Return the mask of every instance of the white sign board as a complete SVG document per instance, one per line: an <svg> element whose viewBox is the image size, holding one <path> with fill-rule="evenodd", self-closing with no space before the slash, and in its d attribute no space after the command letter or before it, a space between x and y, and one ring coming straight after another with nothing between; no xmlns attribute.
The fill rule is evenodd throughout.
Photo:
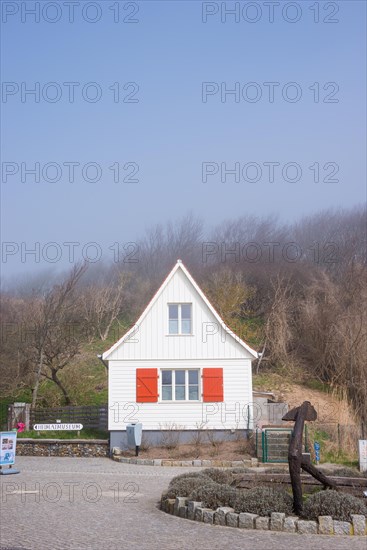
<svg viewBox="0 0 367 550"><path fill-rule="evenodd" d="M367 470L367 440L359 440L359 468L361 472L366 472Z"/></svg>
<svg viewBox="0 0 367 550"><path fill-rule="evenodd" d="M0 432L0 465L13 465L15 461L16 446L17 436L17 432Z"/></svg>
<svg viewBox="0 0 367 550"><path fill-rule="evenodd" d="M67 424L58 423L54 424L35 424L32 428L36 431L78 431L83 429L83 425L78 423L74 424L69 423Z"/></svg>

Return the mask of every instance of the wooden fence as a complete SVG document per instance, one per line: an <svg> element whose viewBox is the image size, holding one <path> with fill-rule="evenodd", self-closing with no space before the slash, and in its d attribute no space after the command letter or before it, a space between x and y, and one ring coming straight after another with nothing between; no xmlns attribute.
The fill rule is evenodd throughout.
<svg viewBox="0 0 367 550"><path fill-rule="evenodd" d="M0 431L6 431L8 427L7 425L8 413L8 404L6 403L0 403Z"/></svg>
<svg viewBox="0 0 367 550"><path fill-rule="evenodd" d="M34 424L47 423L55 423L59 420L63 423L81 423L85 429L91 429L108 430L108 404L103 405L81 406L67 406L55 408L39 409L33 409L30 413L30 423L32 428Z"/></svg>

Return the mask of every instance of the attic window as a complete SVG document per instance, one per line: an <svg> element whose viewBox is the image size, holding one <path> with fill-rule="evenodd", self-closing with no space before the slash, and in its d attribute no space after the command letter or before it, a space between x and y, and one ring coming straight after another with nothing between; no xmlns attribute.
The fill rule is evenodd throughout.
<svg viewBox="0 0 367 550"><path fill-rule="evenodd" d="M179 304L168 304L169 312L169 334L188 335L192 334L192 308L190 303L183 303Z"/></svg>

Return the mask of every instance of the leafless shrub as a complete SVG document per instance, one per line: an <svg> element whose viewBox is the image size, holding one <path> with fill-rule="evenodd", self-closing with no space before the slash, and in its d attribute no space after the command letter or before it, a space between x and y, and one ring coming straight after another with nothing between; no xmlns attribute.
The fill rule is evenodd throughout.
<svg viewBox="0 0 367 550"><path fill-rule="evenodd" d="M204 422L200 422L202 423L196 423L196 429L193 433L190 442L192 444L199 450L204 441L205 437L204 424L205 426Z"/></svg>
<svg viewBox="0 0 367 550"><path fill-rule="evenodd" d="M178 446L180 442L180 427L175 423L167 423L160 425L161 435L161 441L160 443L163 448L170 450L175 450Z"/></svg>
<svg viewBox="0 0 367 550"><path fill-rule="evenodd" d="M213 430L207 429L205 433L208 441L214 448L218 448L221 443L220 439L217 436L215 430Z"/></svg>
<svg viewBox="0 0 367 550"><path fill-rule="evenodd" d="M152 446L152 443L148 435L147 435L143 433L142 435L142 439L140 447L140 451L145 452L149 451Z"/></svg>
<svg viewBox="0 0 367 550"><path fill-rule="evenodd" d="M274 364L287 364L288 368L296 359L292 353L292 346L294 337L293 330L293 316L295 303L291 281L284 276L279 274L272 280L273 298L269 314L268 315L265 327L265 340L263 353L267 352L267 359ZM257 365L257 375L261 362L261 358Z"/></svg>
<svg viewBox="0 0 367 550"><path fill-rule="evenodd" d="M237 453L241 454L242 455L253 456L254 452L253 447L251 443L248 439L243 439L238 442L238 446L236 448Z"/></svg>

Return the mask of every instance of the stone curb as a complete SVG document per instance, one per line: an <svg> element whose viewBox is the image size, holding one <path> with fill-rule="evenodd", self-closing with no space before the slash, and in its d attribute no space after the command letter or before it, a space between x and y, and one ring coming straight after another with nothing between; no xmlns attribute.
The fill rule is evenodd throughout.
<svg viewBox="0 0 367 550"><path fill-rule="evenodd" d="M160 459L146 459L123 457L113 453L112 459L117 462L128 464L143 465L153 466L186 467L259 467L259 460L256 458L250 460L234 461L206 460L182 460Z"/></svg>
<svg viewBox="0 0 367 550"><path fill-rule="evenodd" d="M270 517L262 517L255 514L245 513L235 513L231 507L221 507L214 510L203 507L201 502L190 501L185 497L176 497L176 499L167 499L161 501L161 510L167 513L183 518L216 525L235 527L246 530L267 530L281 532L305 534L367 536L367 519L362 515L352 515L352 523L334 520L329 516L319 516L318 521L314 521L302 520L297 517L287 517L282 513L272 513Z"/></svg>

